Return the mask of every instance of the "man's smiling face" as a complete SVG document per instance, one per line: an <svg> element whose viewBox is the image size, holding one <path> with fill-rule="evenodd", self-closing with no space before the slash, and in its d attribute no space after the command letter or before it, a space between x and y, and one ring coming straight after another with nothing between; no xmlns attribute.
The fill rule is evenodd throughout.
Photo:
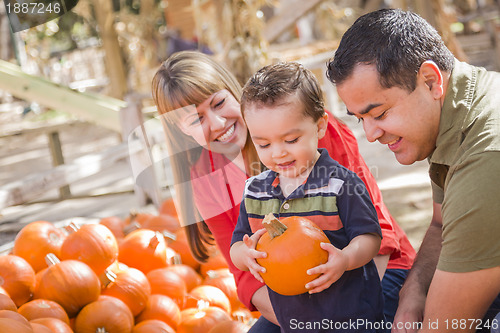
<svg viewBox="0 0 500 333"><path fill-rule="evenodd" d="M433 89L433 83L420 72L417 76L417 83L416 88L413 92L397 87L385 88L381 86L375 65L357 64L349 78L337 85L337 91L347 108L348 114L353 115L362 121L367 139L371 142L378 141L383 144L387 144L389 149L394 152L396 158L401 164L408 165L426 158L434 151L438 132L441 106L439 98L436 100L436 93Z"/></svg>

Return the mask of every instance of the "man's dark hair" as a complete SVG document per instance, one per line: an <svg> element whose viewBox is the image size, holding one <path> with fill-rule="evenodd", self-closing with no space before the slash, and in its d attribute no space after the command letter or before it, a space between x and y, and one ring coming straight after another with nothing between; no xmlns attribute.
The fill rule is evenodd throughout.
<svg viewBox="0 0 500 333"><path fill-rule="evenodd" d="M257 71L247 82L244 87L241 99L241 108L244 115L244 109L251 105L259 105L272 106L291 96L297 96L303 106L304 115L312 117L314 121L320 120L324 113L324 102L322 92L319 83L313 73L300 64L293 62L284 62L266 66Z"/></svg>
<svg viewBox="0 0 500 333"><path fill-rule="evenodd" d="M327 76L331 82L338 85L349 78L357 64L375 65L379 74L379 81L382 87L387 88L396 86L412 92L416 86L416 76L422 63L428 60L434 61L441 70L451 72L454 65L454 56L446 46L437 31L421 17L414 13L397 9L382 9L364 15L357 19L351 27L344 34L332 60L328 63Z"/></svg>

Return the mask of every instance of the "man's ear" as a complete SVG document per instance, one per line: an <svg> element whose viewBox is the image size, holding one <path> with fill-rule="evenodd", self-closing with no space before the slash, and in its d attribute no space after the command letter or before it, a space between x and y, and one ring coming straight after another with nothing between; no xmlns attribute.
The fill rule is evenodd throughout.
<svg viewBox="0 0 500 333"><path fill-rule="evenodd" d="M323 115L317 122L318 130L318 139L322 139L326 133L328 122L328 115L325 111Z"/></svg>
<svg viewBox="0 0 500 333"><path fill-rule="evenodd" d="M417 81L417 85L419 81L424 83L429 89L434 99L440 99L444 94L444 89L443 76L440 69L434 61L428 60L423 63L420 67L418 74Z"/></svg>

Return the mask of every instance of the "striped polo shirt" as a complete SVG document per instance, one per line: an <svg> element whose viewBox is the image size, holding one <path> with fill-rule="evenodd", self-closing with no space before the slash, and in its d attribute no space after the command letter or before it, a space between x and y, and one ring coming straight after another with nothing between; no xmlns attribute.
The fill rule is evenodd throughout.
<svg viewBox="0 0 500 333"><path fill-rule="evenodd" d="M272 213L279 218L290 216L303 216L313 221L321 228L335 247L342 249L356 236L369 233L381 236L381 231L375 209L364 184L356 174L343 167L331 158L326 150L319 149L321 154L306 181L287 197L284 196L279 185L279 177L275 172L268 170L247 180L238 220L232 239L232 244L243 239L244 234L251 234L262 227L262 220L266 214ZM334 322L347 323L353 320L363 319L367 322L380 322L383 318L383 303L379 277L374 263L371 261L364 266L344 273L336 282L320 293L310 294L306 293L294 296L282 296L268 288L270 299L283 332L297 332L292 323L299 322L321 322L325 320ZM359 327L351 332L374 332L377 330L366 327ZM307 332L337 332L337 330L319 328Z"/></svg>
<svg viewBox="0 0 500 333"><path fill-rule="evenodd" d="M237 225L233 233L232 243L243 239L244 234L251 234L262 227L262 220L266 214L272 213L279 218L284 218L290 216L303 216L313 221L322 229L336 247L343 248L356 236L367 233L381 234L375 209L364 184L356 174L342 166L331 158L325 149L319 149L320 155L307 180L287 197L285 198L279 185L279 178L276 172L268 170L247 180L244 192L244 196Z"/></svg>

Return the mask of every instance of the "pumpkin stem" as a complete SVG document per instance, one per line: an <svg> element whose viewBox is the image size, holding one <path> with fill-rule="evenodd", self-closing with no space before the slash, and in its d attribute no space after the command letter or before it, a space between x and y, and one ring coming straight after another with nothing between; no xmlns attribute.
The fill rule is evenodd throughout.
<svg viewBox="0 0 500 333"><path fill-rule="evenodd" d="M221 277L221 274L218 272L214 270L210 270L206 272L207 278L209 279L213 279Z"/></svg>
<svg viewBox="0 0 500 333"><path fill-rule="evenodd" d="M135 222L136 219L139 213L136 210L132 209L131 209L129 213L129 223L131 223Z"/></svg>
<svg viewBox="0 0 500 333"><path fill-rule="evenodd" d="M287 226L280 222L272 213L268 213L265 217L262 223L264 227L267 231L271 239L272 239L281 235L287 230Z"/></svg>
<svg viewBox="0 0 500 333"><path fill-rule="evenodd" d="M70 222L69 224L64 227L65 231L69 233L67 234L71 234L79 230L79 226L73 222Z"/></svg>
<svg viewBox="0 0 500 333"><path fill-rule="evenodd" d="M257 322L257 318L253 318L249 319L246 323L247 325L251 327L253 325Z"/></svg>
<svg viewBox="0 0 500 333"><path fill-rule="evenodd" d="M155 236L150 239L149 246L151 248L156 249L160 243L160 240L163 236L160 232L156 231L155 234Z"/></svg>
<svg viewBox="0 0 500 333"><path fill-rule="evenodd" d="M209 307L210 307L210 303L208 301L201 299L197 301L197 310L200 311L201 311Z"/></svg>
<svg viewBox="0 0 500 333"><path fill-rule="evenodd" d="M48 253L45 257L45 261L49 267L57 264L61 262L60 261L58 257L54 254L52 253Z"/></svg>
<svg viewBox="0 0 500 333"><path fill-rule="evenodd" d="M141 228L141 226L138 222L134 221L125 227L123 229L124 234L127 235L133 231L134 231Z"/></svg>
<svg viewBox="0 0 500 333"><path fill-rule="evenodd" d="M206 280L221 278L227 276L228 272L223 269L217 269L213 270L208 270L206 273Z"/></svg>
<svg viewBox="0 0 500 333"><path fill-rule="evenodd" d="M246 317L243 313L235 311L235 312L232 313L232 318L233 316L234 320L242 323L245 323Z"/></svg>
<svg viewBox="0 0 500 333"><path fill-rule="evenodd" d="M176 253L172 258L172 265L177 265L182 264L182 260L180 255Z"/></svg>
<svg viewBox="0 0 500 333"><path fill-rule="evenodd" d="M176 240L177 238L177 236L173 233L166 230L164 230L161 232L168 244L170 244Z"/></svg>
<svg viewBox="0 0 500 333"><path fill-rule="evenodd" d="M113 282L115 282L117 278L117 274L114 272L108 269L106 269L104 273L100 276L103 287L105 288L110 284Z"/></svg>
<svg viewBox="0 0 500 333"><path fill-rule="evenodd" d="M104 327L100 327L96 329L96 333L107 333L106 329Z"/></svg>

